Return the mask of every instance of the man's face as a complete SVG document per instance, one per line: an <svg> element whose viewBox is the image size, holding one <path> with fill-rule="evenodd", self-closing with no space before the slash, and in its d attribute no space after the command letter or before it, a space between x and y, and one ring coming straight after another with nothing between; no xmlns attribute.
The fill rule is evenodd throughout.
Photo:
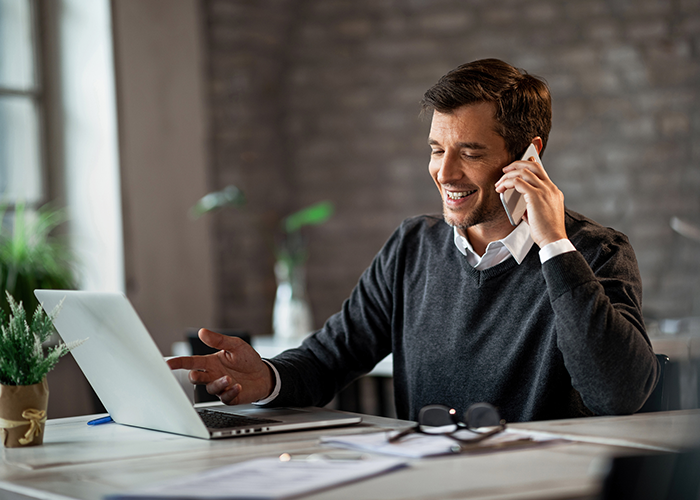
<svg viewBox="0 0 700 500"><path fill-rule="evenodd" d="M502 168L510 163L505 141L495 130L494 105L490 103L480 103L472 105L465 105L448 114L434 111L429 138L431 153L429 170L442 196L445 222L457 227L460 233L465 236L467 227L482 225L486 229L491 226L500 227L507 223L507 217L500 201L499 195L495 190L495 182L503 176Z"/></svg>

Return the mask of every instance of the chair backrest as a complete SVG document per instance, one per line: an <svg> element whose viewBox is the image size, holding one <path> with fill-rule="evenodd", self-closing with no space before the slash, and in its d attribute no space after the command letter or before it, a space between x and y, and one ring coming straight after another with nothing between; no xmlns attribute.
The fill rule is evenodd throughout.
<svg viewBox="0 0 700 500"><path fill-rule="evenodd" d="M669 392L667 388L666 373L668 364L670 363L669 357L663 354L656 354L660 367L660 376L657 385L643 406L637 413L647 412L664 411L669 410Z"/></svg>

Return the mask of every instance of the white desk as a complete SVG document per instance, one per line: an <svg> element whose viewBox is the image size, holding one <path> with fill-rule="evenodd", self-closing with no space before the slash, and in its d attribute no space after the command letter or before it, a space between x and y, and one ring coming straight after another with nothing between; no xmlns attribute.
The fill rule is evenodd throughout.
<svg viewBox="0 0 700 500"><path fill-rule="evenodd" d="M674 449L700 445L700 409L622 417L604 417L518 424L513 427L560 432L585 440L536 448L504 451L475 455L459 455L411 461L409 468L321 492L308 497L315 500L406 499L444 499L588 498L595 495L600 487L603 460L613 455L637 452L644 447ZM406 425L401 421L369 416L361 426L209 441L183 437L110 424L90 428L86 424L90 416L51 420L47 424L44 445L30 449L3 449L3 463L0 467L0 498L7 500L34 498L45 500L97 500L110 493L254 458L276 456L284 452L307 454L321 450L317 437L334 433L351 433ZM612 437L628 447L604 443Z"/></svg>

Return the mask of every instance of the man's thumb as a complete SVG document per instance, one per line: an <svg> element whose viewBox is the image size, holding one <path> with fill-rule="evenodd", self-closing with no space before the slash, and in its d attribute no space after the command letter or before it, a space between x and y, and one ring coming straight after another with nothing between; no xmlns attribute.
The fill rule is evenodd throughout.
<svg viewBox="0 0 700 500"><path fill-rule="evenodd" d="M199 338L207 345L215 349L228 351L233 350L240 346L244 341L237 337L229 336L214 332L205 328L201 328L198 333Z"/></svg>

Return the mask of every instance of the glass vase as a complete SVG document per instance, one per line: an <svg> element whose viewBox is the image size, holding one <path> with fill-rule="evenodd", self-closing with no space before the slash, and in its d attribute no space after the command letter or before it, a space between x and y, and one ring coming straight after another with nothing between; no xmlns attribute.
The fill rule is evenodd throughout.
<svg viewBox="0 0 700 500"><path fill-rule="evenodd" d="M275 274L277 281L277 288L273 312L273 331L275 340L287 343L298 343L312 331L312 319L310 307L307 298L305 286L305 268L301 265L293 265L284 261L278 261L275 265Z"/></svg>

